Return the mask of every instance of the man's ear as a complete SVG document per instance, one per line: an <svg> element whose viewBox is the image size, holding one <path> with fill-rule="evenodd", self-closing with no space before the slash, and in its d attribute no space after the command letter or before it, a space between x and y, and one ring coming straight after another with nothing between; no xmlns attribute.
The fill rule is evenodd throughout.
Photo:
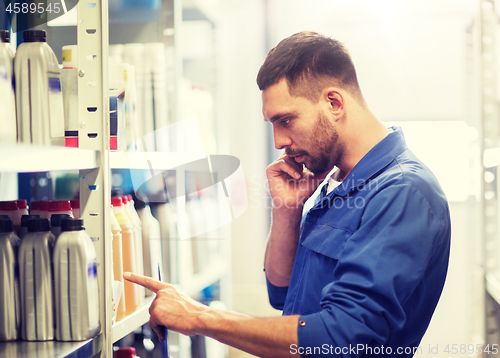
<svg viewBox="0 0 500 358"><path fill-rule="evenodd" d="M328 106L328 109L333 116L335 121L337 121L344 115L345 111L345 100L343 94L335 88L328 88L323 91L323 95L324 99Z"/></svg>

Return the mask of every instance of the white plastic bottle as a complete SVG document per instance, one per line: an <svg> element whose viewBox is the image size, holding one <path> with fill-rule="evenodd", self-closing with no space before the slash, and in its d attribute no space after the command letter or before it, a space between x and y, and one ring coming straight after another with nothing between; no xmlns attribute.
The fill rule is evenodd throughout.
<svg viewBox="0 0 500 358"><path fill-rule="evenodd" d="M17 138L16 110L15 103L15 96L13 86L13 66L14 52L9 42L10 40L10 32L5 30L0 30L0 97L2 100L2 124L0 127L0 143L5 144L12 144L16 142Z"/></svg>
<svg viewBox="0 0 500 358"><path fill-rule="evenodd" d="M21 240L28 232L28 221L32 219L38 218L42 218L41 217L40 215L22 215L21 218L21 226L18 233L18 236Z"/></svg>
<svg viewBox="0 0 500 358"><path fill-rule="evenodd" d="M51 226L50 230L55 237L57 242L58 235L59 236L62 232L62 220L67 218L71 218L72 217L68 214L52 214L50 220Z"/></svg>
<svg viewBox="0 0 500 358"><path fill-rule="evenodd" d="M200 200L197 195L193 195L186 203L186 212L190 219L191 238L193 262L193 272L196 273L202 272L209 263L210 258L209 255L210 253L208 249L208 240L206 218L201 205Z"/></svg>
<svg viewBox="0 0 500 358"><path fill-rule="evenodd" d="M19 236L19 232L21 224L21 217L24 215L29 215L29 213L27 205L27 200L21 199L17 199L16 202L18 208L18 212L17 212L19 225L16 229L16 227L13 227Z"/></svg>
<svg viewBox="0 0 500 358"><path fill-rule="evenodd" d="M48 210L49 206L49 201L32 201L30 204L30 215L39 215L43 218L47 218L48 220L49 216L50 218Z"/></svg>
<svg viewBox="0 0 500 358"><path fill-rule="evenodd" d="M18 207L16 201L0 201L0 214L4 214L9 215L9 216L13 222L14 228L15 231L18 232L20 228L20 219Z"/></svg>
<svg viewBox="0 0 500 358"><path fill-rule="evenodd" d="M160 225L157 219L152 214L149 206L144 201L137 200L135 203L138 215L142 223L143 256L144 266L144 275L159 280L158 269L160 267L161 277L166 277L163 271L163 264L162 247ZM146 290L146 296L152 295L152 291Z"/></svg>
<svg viewBox="0 0 500 358"><path fill-rule="evenodd" d="M21 339L29 341L45 341L54 339L54 312L53 289L52 259L51 255L55 237L49 230L49 219L33 219L28 221L28 233L23 238L20 245L18 258L19 260L21 303L21 315L22 319L21 330Z"/></svg>
<svg viewBox="0 0 500 358"><path fill-rule="evenodd" d="M125 105L125 123L126 129L125 129L127 141L127 150L132 151L136 150L135 146L138 139L139 128L138 123L138 119L136 111L137 105L137 89L135 81L135 68L132 64L121 63L124 71L125 85L125 95L124 99Z"/></svg>
<svg viewBox="0 0 500 358"><path fill-rule="evenodd" d="M167 75L165 63L166 62L165 47L164 43L148 43L144 44L144 67L145 76L144 107L145 111L143 125L147 125L148 118L152 118L150 121L153 128L144 128L146 134L155 130L155 143L157 151L166 151L170 150L169 141L164 131L160 131L159 129L168 125L168 107L167 102L163 99L168 97L167 83Z"/></svg>
<svg viewBox="0 0 500 358"><path fill-rule="evenodd" d="M24 42L18 47L15 58L14 66L16 89L16 104L18 141L42 145L64 145L64 114L60 78L60 70L56 56L46 42L46 35L44 30L27 30L23 32Z"/></svg>
<svg viewBox="0 0 500 358"><path fill-rule="evenodd" d="M123 266L123 254L122 243L123 243L120 224L118 222L113 212L112 205L111 208L110 223L112 236L113 266L114 286L120 287L115 291L122 292L115 297L116 313L116 323L125 317L126 309L124 289Z"/></svg>
<svg viewBox="0 0 500 358"><path fill-rule="evenodd" d="M49 202L48 211L49 219L52 215L57 214L67 214L73 217L73 213L70 202L69 201L59 200L54 200Z"/></svg>
<svg viewBox="0 0 500 358"><path fill-rule="evenodd" d="M143 249L142 228L142 223L134 208L133 203L132 196L128 195L121 196L125 207L125 211L133 227L134 233L135 252L137 273L140 275L144 275ZM135 285L138 288L139 304L141 303L145 296L145 288L139 285Z"/></svg>
<svg viewBox="0 0 500 358"><path fill-rule="evenodd" d="M20 305L18 267L17 257L20 241L14 232L11 218L7 219L0 219L0 263L0 285L2 293L0 296L0 341L7 341L19 339L21 317L20 316Z"/></svg>
<svg viewBox="0 0 500 358"><path fill-rule="evenodd" d="M61 71L61 83L63 99L65 130L65 147L78 147L78 129L79 125L78 120L78 80L77 57L77 45L69 45L62 48L62 57L63 67Z"/></svg>
<svg viewBox="0 0 500 358"><path fill-rule="evenodd" d="M112 197L111 199L113 208L113 212L117 221L120 224L122 239L123 271L137 273L136 262L135 247L134 232L133 227L125 211L121 197ZM126 310L126 315L133 313L139 305L140 301L136 287L136 285L128 281L124 281L124 294Z"/></svg>
<svg viewBox="0 0 500 358"><path fill-rule="evenodd" d="M181 248L179 244L186 242L190 245L189 240L180 240L179 238L178 223L172 210L171 204L168 202L154 205L151 209L152 215L159 221L160 227L162 257L166 260L170 258L174 260L181 258L176 255L170 255L170 253L175 253L180 252ZM169 261L164 263L164 272L162 272L162 279L166 282L176 282L178 275L176 269L178 263Z"/></svg>
<svg viewBox="0 0 500 358"><path fill-rule="evenodd" d="M16 200L16 201L18 208L19 212L18 213L20 218L23 215L29 215L29 213L27 205L27 200L23 199Z"/></svg>
<svg viewBox="0 0 500 358"><path fill-rule="evenodd" d="M146 92L150 93L153 90L145 88L145 75L144 44L138 43L129 43L124 45L122 55L122 62L134 66L136 90L137 97L136 98L136 114L138 119L140 119L137 124L138 133L137 138L142 138L146 135L152 133L154 129L153 119L151 115L152 111L148 111L148 115L146 115L145 102ZM151 147L154 148L154 143Z"/></svg>
<svg viewBox="0 0 500 358"><path fill-rule="evenodd" d="M96 253L93 243L83 227L83 219L67 218L62 220L62 232L58 238L54 248L53 260L54 264L55 297L56 309L56 339L60 341L82 341L93 337L100 332L99 307L99 297L97 275Z"/></svg>

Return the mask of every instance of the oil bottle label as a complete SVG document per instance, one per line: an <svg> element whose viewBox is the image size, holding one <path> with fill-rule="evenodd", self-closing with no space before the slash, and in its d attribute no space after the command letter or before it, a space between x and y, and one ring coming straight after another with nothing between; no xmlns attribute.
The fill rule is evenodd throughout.
<svg viewBox="0 0 500 358"><path fill-rule="evenodd" d="M50 128L51 138L64 138L64 116L62 95L59 74L56 76L49 76L49 104Z"/></svg>
<svg viewBox="0 0 500 358"><path fill-rule="evenodd" d="M97 275L97 267L96 260L94 259L88 262L87 269L87 286L89 314L89 322L91 328L99 324L99 297Z"/></svg>

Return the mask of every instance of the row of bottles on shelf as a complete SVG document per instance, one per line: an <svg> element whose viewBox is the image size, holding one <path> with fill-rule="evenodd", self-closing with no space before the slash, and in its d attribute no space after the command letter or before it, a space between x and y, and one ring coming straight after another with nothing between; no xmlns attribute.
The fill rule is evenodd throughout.
<svg viewBox="0 0 500 358"><path fill-rule="evenodd" d="M0 256L6 260L0 271L1 286L11 295L0 298L0 312L6 313L0 321L0 340L14 340L19 338L19 330L22 340L50 340L54 339L66 341L88 339L100 331L94 323L99 314L95 250L90 238L83 230L83 220L71 221L73 212L70 201L32 201L28 215L27 200L0 201ZM113 264L116 282L121 282L122 289L118 290L115 301L120 303L112 309L117 315L118 320L135 311L146 294L144 288L126 282L123 296L123 270L144 274L143 256L142 223L129 196L113 197L112 204L113 210L112 214ZM88 273L88 278L93 278L92 285L84 285L82 273ZM65 231L78 231L79 236L66 238ZM90 323L92 330L84 331L85 322ZM82 292L88 292L88 300L82 301ZM75 200L74 205L79 216L79 201ZM156 265L161 265L161 257L155 257ZM150 252L162 254L156 246ZM82 314L87 315L89 320L85 320ZM68 322L76 326L68 327Z"/></svg>
<svg viewBox="0 0 500 358"><path fill-rule="evenodd" d="M209 242L208 237L195 229L186 234L185 239L192 236L193 240L183 240L179 235L178 223L175 216L168 203L155 204L152 211L150 206L140 200L134 201L131 195L120 195L116 193L122 191L118 189L111 200L112 208L111 222L113 258L114 290L117 304L115 308L116 312L116 321L120 321L123 317L132 313L138 308L145 297L152 295L150 291L123 280L123 272L133 272L151 277L158 280L162 278L166 281L170 281L169 259L171 250L175 250L179 244L181 270L184 277L199 273L208 266L215 256L219 254L219 248L220 240L213 241L217 247L208 248ZM186 213L194 215L190 222L195 225L203 222L204 211L199 207L200 211L189 210L199 203L190 200ZM189 225L189 218L185 217L184 223ZM205 208L214 212L214 208Z"/></svg>
<svg viewBox="0 0 500 358"><path fill-rule="evenodd" d="M224 242L221 237L219 230L222 219L219 208L220 206L211 193L204 195L190 195L186 203L185 209L177 212L175 203L152 203L150 207L146 202L136 199L128 210L131 200L131 195L116 195L112 197L112 203L114 214L112 218L114 271L115 285L120 286L123 281L122 275L123 271L136 272L157 279L161 276L165 282L178 282L189 285L192 278L196 275L214 269L218 270L222 268L221 258ZM137 286L124 281L124 292L125 306L120 300L117 310L116 321L138 308L137 302L144 298L144 291L139 291ZM170 272L169 259L173 252L177 259L176 265L178 272ZM133 259L126 260L128 247L137 247L135 263ZM119 228L121 231L121 238L116 239ZM147 290L146 297L152 294ZM134 296L138 294L139 300ZM123 262L118 261L123 257Z"/></svg>
<svg viewBox="0 0 500 358"><path fill-rule="evenodd" d="M161 255L161 249L151 250L148 244L150 241L150 237L143 237L143 223L134 207L134 203L131 196L125 195L111 197L111 202L112 212L110 216L111 220L114 283L113 288L113 302L115 302L113 309L113 320L120 321L123 317L132 313L140 306L146 294L144 288L123 280L123 272L132 272L144 275L145 261L150 261L151 255L157 253ZM162 267L162 261L161 256L154 258L158 267ZM146 244L148 250L144 250L143 244Z"/></svg>
<svg viewBox="0 0 500 358"><path fill-rule="evenodd" d="M110 90L119 93L124 93L124 124L117 129L124 128L126 149L130 150L155 151L173 151L184 152L190 150L186 147L193 141L183 140L193 133L178 133L183 129L170 125L177 121L169 118L170 109L168 97L174 93L175 76L173 72L174 66L173 48L166 47L163 43L130 43L109 45L109 62ZM193 85L186 79L182 79L178 89L180 103L179 110L179 120L195 118L197 126L197 130L201 136L206 153L216 153L217 148L216 144L215 125L213 113L213 99L211 94L205 87Z"/></svg>
<svg viewBox="0 0 500 358"><path fill-rule="evenodd" d="M0 256L4 260L0 272L0 285L7 294L0 298L0 312L5 313L0 321L0 341L21 339L31 341L53 340L70 341L84 340L92 337L100 331L96 257L95 249L90 238L84 231L83 220L73 218L73 212L70 201L32 201L28 215L27 200L0 201ZM116 280L123 286L123 270L143 274L142 222L134 207L130 196L113 197L112 204L113 210L112 214L113 264ZM119 303L114 310L120 319L136 310L146 294L144 288L131 284L125 284L125 293L115 297ZM161 251L152 245L152 253L161 255ZM79 201L75 200L75 210L79 216ZM161 262L161 256L154 258L158 266ZM142 209L141 214L146 215L146 211ZM155 235L159 237L159 230Z"/></svg>
<svg viewBox="0 0 500 358"><path fill-rule="evenodd" d="M61 69L54 53L46 41L46 33L42 30L27 30L23 32L23 42L14 53L9 42L10 36L9 31L1 30L0 35L0 92L4 117L3 125L0 131L0 143L28 143L40 145L55 145L73 147L78 147L78 74L76 66L77 59L76 46L64 46L63 51L63 68ZM119 117L123 113L118 109L119 103L118 94L110 92L110 126L112 130L110 141L110 149L118 149L117 132ZM96 111L98 107L89 107L88 111ZM96 85L92 81L89 86Z"/></svg>
<svg viewBox="0 0 500 358"><path fill-rule="evenodd" d="M74 218L69 214L52 214L50 219L34 214L21 216L22 225L16 233L13 222L18 219L16 212L0 216L0 256L3 262L0 272L0 285L4 292L0 299L0 341L7 341L20 339L30 341L43 341L56 339L60 341L78 341L88 339L100 332L99 308L96 252L90 237L86 234L82 219Z"/></svg>
<svg viewBox="0 0 500 358"><path fill-rule="evenodd" d="M73 217L80 217L79 211L80 205L79 200L74 200L68 201L62 200L32 201L28 212L27 200L19 199L20 200L4 201L0 201L0 215L8 215L13 222L15 231L18 233L22 225L22 216L30 215L40 215L40 217L50 219L55 214L68 214Z"/></svg>
<svg viewBox="0 0 500 358"><path fill-rule="evenodd" d="M136 310L151 292L123 280L123 271L129 271L159 279L160 275L167 281L171 279L168 265L171 250L178 250L179 278L185 283L191 276L205 270L219 258L222 240L208 235L209 231L218 228L217 205L211 194L200 197L191 194L186 204L185 214L174 213L169 203L156 203L151 206L140 200L134 201L131 195L123 195L116 188L112 194L110 210L114 285L112 286L113 308L113 322L119 321ZM0 256L8 262L18 257L17 251L19 246L30 245L37 256L19 257L19 270L15 259L10 265L4 265L0 272L0 287L8 287L19 284L19 274L21 283L27 281L23 274L31 274L35 272L51 272L57 281L56 268L62 266L61 257L56 256L56 252L63 252L53 249L58 246L60 234L65 231L64 221L80 215L80 200L31 201L29 209L26 200L0 201L0 219L9 221L13 228L4 229L5 234L0 241ZM15 289L7 289L13 296L0 302L0 312L16 312L18 301L24 297L23 289L18 297ZM0 340L16 339L18 335L19 325L12 325L4 320L0 322ZM44 326L44 330L34 330L36 336L22 336L23 339L34 340L52 339L46 321L37 322L33 327ZM52 297L57 298L56 293L69 293L58 289L54 291L40 291L40 295L33 298L41 305L51 292ZM47 284L47 280L34 275L31 279L37 287L50 287L57 288L57 284ZM47 314L44 320L51 321L47 317L55 314L48 305L44 311L39 307L35 319L43 318L42 311ZM83 222L79 221L66 231L76 230L88 238L83 229ZM34 232L45 239L26 241L25 237ZM75 340L89 338L83 335L58 338L56 330L56 339ZM64 266L75 262L65 258ZM98 316L98 308L93 307L92 312ZM80 307L80 303L75 306L67 305L68 309ZM98 294L96 290L92 295L97 301ZM55 326L62 324L60 319L56 319ZM95 250L89 257L95 261ZM66 280L68 272L61 268ZM184 216L180 224L177 219L181 216ZM10 315L4 314L5 318L13 319ZM34 264L46 266L34 268ZM71 298L66 295L62 300L67 300ZM80 285L73 283L71 289ZM87 303L92 302L89 295ZM84 265L87 260L80 260Z"/></svg>
<svg viewBox="0 0 500 358"><path fill-rule="evenodd" d="M1 98L7 110L4 122L6 126L2 134L2 142L10 143L14 142L29 143L45 145L64 145L64 114L60 78L60 71L56 57L51 48L47 45L45 31L37 30L28 30L23 33L23 42L14 53L9 43L9 31L0 31L1 44L0 57L0 69L2 73L0 77L0 92L6 96Z"/></svg>
<svg viewBox="0 0 500 358"><path fill-rule="evenodd" d="M0 31L0 95L5 120L0 130L0 143L29 143L43 145L64 145L70 147L78 147L78 84L79 78L77 45L63 46L63 63L61 68L53 51L46 42L46 33L42 30L28 30L23 32L23 42L14 53L9 42L10 36L9 31ZM175 130L169 130L167 126L175 121L169 120L168 93L174 91L166 85L173 82L167 68L174 68L168 61L171 55L163 43L110 45L109 70L110 124L110 149L115 150L184 151L185 140L180 140ZM187 80L183 80L179 89L180 107L180 119L195 118L205 149L208 153L216 153L215 126L213 115L213 101L210 92L200 86L192 86ZM98 82L85 80L87 86L96 86ZM97 111L98 107L88 107L88 111Z"/></svg>
<svg viewBox="0 0 500 358"><path fill-rule="evenodd" d="M134 150L137 146L142 147L142 143L135 144L144 138L149 151L167 151L171 149L170 138L161 135L160 131L154 132L160 128L165 127L169 124L169 115L167 88L167 57L165 53L165 47L163 43L150 43L146 44L132 43L124 45L110 45L109 50L109 86L111 90L124 94L125 115L124 122L127 149Z"/></svg>

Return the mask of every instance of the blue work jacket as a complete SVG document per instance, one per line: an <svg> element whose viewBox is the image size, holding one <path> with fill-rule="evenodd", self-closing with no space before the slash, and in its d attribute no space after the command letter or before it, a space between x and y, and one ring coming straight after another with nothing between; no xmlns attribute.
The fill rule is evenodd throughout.
<svg viewBox="0 0 500 358"><path fill-rule="evenodd" d="M290 347L292 353L309 357L335 356L350 357L388 356L409 357L418 352L419 344L427 328L443 288L447 271L450 247L451 227L448 203L439 184L433 174L407 147L401 129L395 126L392 131L363 157L339 186L327 195L325 184L315 204L303 218L301 233L289 287L277 287L268 282L269 299L273 307L283 310L283 315L300 314L298 329L299 345Z"/></svg>

